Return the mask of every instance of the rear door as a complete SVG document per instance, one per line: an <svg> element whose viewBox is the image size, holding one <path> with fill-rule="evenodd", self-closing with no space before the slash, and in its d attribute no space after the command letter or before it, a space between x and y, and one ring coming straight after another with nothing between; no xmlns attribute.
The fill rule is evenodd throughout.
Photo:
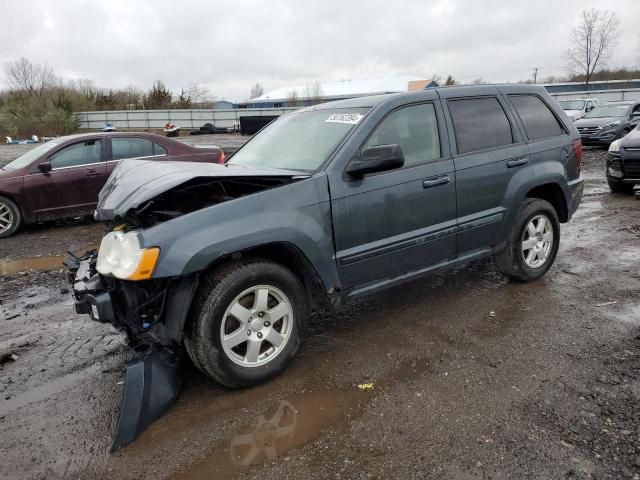
<svg viewBox="0 0 640 480"><path fill-rule="evenodd" d="M129 136L109 136L109 145L107 167L108 176L113 170L120 160L132 158L140 158L156 160L164 160L169 159L167 149L160 145L146 138Z"/></svg>
<svg viewBox="0 0 640 480"><path fill-rule="evenodd" d="M366 175L361 179L335 176L331 178L332 212L338 264L343 287L348 288L416 270L438 263L455 255L455 174L444 128L441 108L437 100L398 107L386 115L363 143L360 149L377 145L400 144L405 157L405 166L399 169Z"/></svg>
<svg viewBox="0 0 640 480"><path fill-rule="evenodd" d="M481 90L485 95L459 97L443 88L440 93L448 121L455 165L458 226L457 245L458 256L495 246L500 240L499 235L508 207L507 189L513 175L531 175L527 168L530 160L528 148L505 101L496 88L495 94L487 94L486 87Z"/></svg>
<svg viewBox="0 0 640 480"><path fill-rule="evenodd" d="M106 179L106 168L104 160L106 153L103 138L86 138L81 141L66 145L47 156L43 161L51 164L52 168L50 172L42 173L35 164L29 174L25 175L24 180L25 197L31 211L36 219L46 219L93 212L97 203L98 193Z"/></svg>

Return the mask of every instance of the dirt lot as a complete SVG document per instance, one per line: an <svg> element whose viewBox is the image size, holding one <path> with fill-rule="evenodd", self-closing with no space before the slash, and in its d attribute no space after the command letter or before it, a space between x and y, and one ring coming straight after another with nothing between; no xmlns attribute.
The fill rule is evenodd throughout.
<svg viewBox="0 0 640 480"><path fill-rule="evenodd" d="M526 285L505 281L490 261L476 262L464 268L403 286L330 314L316 314L299 357L284 375L258 388L232 391L213 384L191 367L185 369L186 386L176 406L132 444L111 455L107 452L117 416L125 363L132 355L111 328L74 315L58 258L70 244L78 250L99 240L103 229L90 221L32 227L10 239L0 240L0 259L4 258L0 296L0 390L1 478L173 478L178 479L273 478L404 478L445 479L568 478L640 478L640 202L633 197L610 194L603 178L605 151L587 150L584 200L573 221L562 226L562 241L556 264L542 280ZM28 260L20 266L8 261L31 257L36 253L46 260ZM374 390L362 392L357 385L371 381ZM46 271L25 271L30 264Z"/></svg>

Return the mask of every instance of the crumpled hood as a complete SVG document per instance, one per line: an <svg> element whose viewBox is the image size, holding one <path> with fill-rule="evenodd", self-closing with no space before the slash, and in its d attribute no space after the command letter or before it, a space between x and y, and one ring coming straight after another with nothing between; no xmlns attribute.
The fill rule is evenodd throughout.
<svg viewBox="0 0 640 480"><path fill-rule="evenodd" d="M624 121L624 119L619 117L605 117L603 118L582 118L574 122L574 124L577 128L580 127L599 127L617 121Z"/></svg>
<svg viewBox="0 0 640 480"><path fill-rule="evenodd" d="M247 177L270 178L289 178L299 176L307 176L304 172L227 164L223 165L208 163L169 161L155 161L130 159L121 161L114 170L99 194L98 203L95 213L95 219L102 221L124 216L130 209L138 207L145 202L177 186L196 178L240 178Z"/></svg>

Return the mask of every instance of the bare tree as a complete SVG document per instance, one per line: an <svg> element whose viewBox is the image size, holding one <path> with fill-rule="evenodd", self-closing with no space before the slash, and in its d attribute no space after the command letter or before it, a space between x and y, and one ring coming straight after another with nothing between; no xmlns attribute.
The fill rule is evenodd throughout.
<svg viewBox="0 0 640 480"><path fill-rule="evenodd" d="M597 68L605 66L611 57L621 32L619 17L613 12L590 9L581 11L581 24L573 29L570 37L574 45L566 53L569 70L575 75L582 76L587 86Z"/></svg>
<svg viewBox="0 0 640 480"><path fill-rule="evenodd" d="M294 89L292 89L287 95L287 106L291 107L295 107L298 106L298 98L299 100L298 92Z"/></svg>
<svg viewBox="0 0 640 480"><path fill-rule="evenodd" d="M251 99L259 97L263 95L264 93L264 88L262 84L258 82L251 87L250 98Z"/></svg>
<svg viewBox="0 0 640 480"><path fill-rule="evenodd" d="M306 84L306 91L307 97L310 105L316 105L322 103L322 97L323 93L321 81L316 81L311 84Z"/></svg>
<svg viewBox="0 0 640 480"><path fill-rule="evenodd" d="M187 88L186 92L190 99L193 104L201 104L212 101L212 97L210 92L208 88L204 86L197 83L190 83Z"/></svg>
<svg viewBox="0 0 640 480"><path fill-rule="evenodd" d="M446 79L445 81L445 85L449 86L454 85L456 85L456 81L453 77L453 76L449 74Z"/></svg>
<svg viewBox="0 0 640 480"><path fill-rule="evenodd" d="M11 88L16 91L22 93L32 96L36 95L40 96L49 87L53 86L56 82L56 78L52 70L47 63L41 64L37 63L33 63L24 57L5 63L4 68L7 79Z"/></svg>

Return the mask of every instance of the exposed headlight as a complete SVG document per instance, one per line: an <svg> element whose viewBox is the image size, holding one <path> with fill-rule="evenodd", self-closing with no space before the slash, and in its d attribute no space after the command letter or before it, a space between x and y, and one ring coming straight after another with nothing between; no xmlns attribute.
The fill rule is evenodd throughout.
<svg viewBox="0 0 640 480"><path fill-rule="evenodd" d="M143 280L151 277L155 268L160 251L159 248L154 248L142 249L136 232L130 232L126 233L119 231L115 231L107 234L102 240L98 255L96 268L102 275L112 275L120 279L137 280Z"/></svg>
<svg viewBox="0 0 640 480"><path fill-rule="evenodd" d="M613 141L610 145L608 151L610 153L617 153L619 152L620 144L620 139Z"/></svg>

